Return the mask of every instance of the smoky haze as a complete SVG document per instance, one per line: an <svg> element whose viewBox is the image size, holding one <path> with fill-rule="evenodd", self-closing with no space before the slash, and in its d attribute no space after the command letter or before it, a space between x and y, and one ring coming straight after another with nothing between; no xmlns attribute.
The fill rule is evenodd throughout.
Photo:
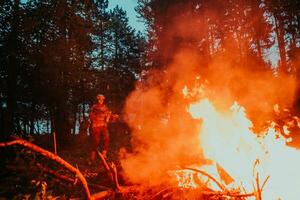
<svg viewBox="0 0 300 200"><path fill-rule="evenodd" d="M187 110L190 103L204 97L209 98L221 112L226 112L235 100L246 108L247 115L258 129L268 120L272 119L274 105L278 104L282 107L290 107L294 100L294 93L296 85L293 77L281 75L276 76L276 70L262 66L250 57L245 57L247 64L237 61L241 58L237 56L238 46L234 43L231 35L226 36L227 40L223 45L224 51L217 52L207 61L196 47L191 46L192 42L201 40L206 30L201 33L201 29L194 30L190 24L198 18L179 19L174 23L170 23L164 37L157 43L169 48L159 48L161 59L168 60L164 66L148 71L146 78L141 81L137 82L135 90L128 96L125 108L128 123L132 131L132 140L133 152L127 154L121 161L125 176L130 182L154 185L170 180L167 171L183 166L199 163L203 158L200 145L198 132L202 122L192 119ZM205 91L193 98L185 98L182 91L185 86L191 90L195 87L200 87ZM175 41L180 41L177 46Z"/></svg>

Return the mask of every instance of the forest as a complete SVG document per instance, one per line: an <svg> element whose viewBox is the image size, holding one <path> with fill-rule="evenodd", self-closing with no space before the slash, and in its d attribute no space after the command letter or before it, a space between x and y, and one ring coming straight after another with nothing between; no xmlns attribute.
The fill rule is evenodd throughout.
<svg viewBox="0 0 300 200"><path fill-rule="evenodd" d="M286 181L289 189L300 185L299 179L280 178L275 175L282 174L268 166L277 164L271 153L288 158L287 166L300 167L300 61L300 0L253 0L249 1L231 0L138 0L135 9L139 18L146 26L145 32L139 32L130 24L126 11L119 6L109 8L109 0L5 0L0 2L0 159L0 198L7 199L249 199L294 199L300 195L294 190L277 193L276 188L278 180ZM88 118L98 94L105 95L105 104L118 119L108 124L109 136L109 151L107 157L98 150L96 162L89 160L93 137ZM236 164L235 169L246 167L251 177L238 176L228 165L236 161L224 161L212 149L228 158L234 154L227 155L225 149L230 149L231 144L236 160L249 156L247 161ZM212 176L211 171L190 167L196 163L208 164L211 160L219 178ZM261 139L251 139L229 133L250 133ZM264 140L274 133L275 148ZM250 188L232 183L247 182L254 181ZM193 107L196 102L205 103L206 107ZM210 119L213 127L206 130L206 123ZM219 122L232 114L232 121ZM240 155L243 148L248 149L246 154ZM199 109L197 114L193 114L192 108ZM262 147L261 153L251 152ZM241 121L234 121L239 117L246 117ZM267 189L269 184L271 189L264 192L264 185ZM236 137L242 142L234 143ZM239 129L232 130L238 124ZM211 143L205 141L211 137ZM224 132L223 136L215 133ZM218 189L212 186L213 181Z"/></svg>

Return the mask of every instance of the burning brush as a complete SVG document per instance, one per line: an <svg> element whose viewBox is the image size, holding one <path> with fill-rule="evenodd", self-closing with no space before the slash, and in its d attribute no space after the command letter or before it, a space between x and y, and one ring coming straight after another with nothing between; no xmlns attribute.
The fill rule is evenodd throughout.
<svg viewBox="0 0 300 200"><path fill-rule="evenodd" d="M140 150L140 158L137 154L122 162L126 174L132 162L133 182L149 180L146 176L151 176L152 180L156 180L156 176L162 177L165 170L173 181L173 186L163 190L154 195L155 199L259 199L297 199L299 195L297 191L300 184L300 178L298 171L300 167L300 151L288 145L291 140L290 136L293 128L299 128L299 119L295 116L288 116L281 124L280 120L267 123L266 127L259 132L254 131L253 124L247 115L244 107L235 102L227 109L217 107L205 85L197 83L195 88L190 89L185 85L182 91L187 112L190 117L197 126L181 124L180 121L189 122L182 113L177 124L171 124L172 116L164 123L154 125L164 131L167 143L163 143L156 137L151 138L146 128L149 121L144 121L140 134L147 133L147 141L155 140L151 144ZM197 152L202 152L202 161L187 165L174 162L173 166L185 166L171 170L172 162L166 162L179 158L174 156L184 152L192 153L193 149ZM197 138L198 143L193 143L184 135L175 135L168 130L181 131L180 127L184 127L186 131L198 129ZM164 155L160 161L159 157L147 156L158 154L157 151ZM157 100L152 100L151 105L155 106L159 105ZM162 149L165 148L174 150L169 154ZM162 170L153 170L156 165ZM135 173L137 168L141 170L139 174ZM185 141L187 146L183 143L179 141ZM282 117L282 112L277 114ZM160 178L162 183L165 178ZM153 113L145 113L152 116Z"/></svg>
<svg viewBox="0 0 300 200"><path fill-rule="evenodd" d="M265 199L272 199L276 198L289 199L296 199L298 196L296 187L300 186L300 181L297 172L300 166L300 151L287 145L287 143L292 141L290 134L292 129L300 128L299 118L290 114L285 117L281 115L281 120L279 120L280 112L277 105L274 107L277 115L277 122L268 123L270 126L260 133L256 133L252 132L252 122L247 118L245 109L236 102L231 106L230 111L225 113L219 112L210 100L206 98L203 98L198 101L190 105L188 110L192 117L196 119L201 119L201 124L199 134L200 146L203 150L206 158L212 161L210 164L191 166L177 170L169 171L170 175L175 177L178 184L177 186L183 190L198 190L204 196L215 197L219 199L242 199L246 198ZM187 87L183 88L183 94L187 97L194 97L188 93ZM283 111L288 114L288 109ZM198 91L202 91L201 87Z"/></svg>

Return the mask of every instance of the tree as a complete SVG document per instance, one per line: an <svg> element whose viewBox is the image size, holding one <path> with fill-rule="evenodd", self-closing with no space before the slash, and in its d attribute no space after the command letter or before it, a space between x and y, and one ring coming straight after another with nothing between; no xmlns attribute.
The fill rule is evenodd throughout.
<svg viewBox="0 0 300 200"><path fill-rule="evenodd" d="M121 105L129 92L133 87L135 80L139 77L143 63L142 57L145 43L144 37L129 26L126 13L118 7L114 11L108 12L108 0L96 1L77 1L29 0L23 3L16 1L9 1L1 2L0 15L0 46L1 50L0 54L1 66L0 70L1 132L18 133L36 133L56 131L59 141L66 141L70 132L75 133L76 124L82 115L87 112L89 106L98 92L104 93L111 97L113 105Z"/></svg>
<svg viewBox="0 0 300 200"><path fill-rule="evenodd" d="M89 34L91 32L92 24L90 10L91 6L91 2L87 1L76 1L72 2L58 1L51 2L47 4L41 1L37 10L38 14L36 20L42 20L46 22L46 24L42 23L39 25L47 27L36 27L37 30L46 30L42 36L41 41L42 44L38 44L40 61L41 61L39 68L40 76L43 77L40 90L47 91L47 105L52 115L55 130L62 141L67 141L66 138L71 131L73 117L72 113L75 93L74 89L79 83L79 75L86 63L86 55L91 51L93 46ZM49 10L45 16L41 12L43 8Z"/></svg>
<svg viewBox="0 0 300 200"><path fill-rule="evenodd" d="M173 56L182 48L192 48L197 49L204 61L204 65L208 64L212 56L225 53L231 53L240 64L250 66L245 62L248 57L254 58L259 61L259 65L264 65L264 52L271 47L272 43L271 32L272 34L271 25L265 15L265 7L261 0L253 1L221 1L217 0L209 1L198 0L180 1L170 1L140 0L137 9L143 19L147 22L148 28L149 45L148 52L149 60L156 65L162 66L166 65L171 61Z"/></svg>
<svg viewBox="0 0 300 200"><path fill-rule="evenodd" d="M13 133L14 122L17 102L17 95L16 93L18 85L18 76L19 66L22 54L20 51L22 50L21 43L22 21L22 17L23 10L20 4L20 0L15 0L13 1L6 1L2 2L0 18L1 28L1 42L0 46L2 50L1 51L1 59L2 63L1 68L1 82L4 84L1 88L2 104L1 111L3 115L3 121L1 128L2 136L8 135Z"/></svg>
<svg viewBox="0 0 300 200"><path fill-rule="evenodd" d="M278 46L280 58L280 72L284 74L288 73L289 70L287 65L287 61L286 40L285 41L286 33L285 27L286 19L284 7L284 1L278 0L267 0L266 3L268 12L271 13L272 16L274 20L274 27L276 35Z"/></svg>
<svg viewBox="0 0 300 200"><path fill-rule="evenodd" d="M113 104L117 105L121 103L120 101L124 101L129 92L133 89L134 84L135 80L139 77L142 70L144 64L142 60L145 42L144 38L140 33L136 33L135 30L130 27L128 23L128 17L126 16L126 12L117 6L110 13L109 17L110 21L109 26L109 31L110 41L107 45L107 53L109 58L109 62L107 67L104 71L105 76L107 76L107 80L106 85L108 95L112 100Z"/></svg>

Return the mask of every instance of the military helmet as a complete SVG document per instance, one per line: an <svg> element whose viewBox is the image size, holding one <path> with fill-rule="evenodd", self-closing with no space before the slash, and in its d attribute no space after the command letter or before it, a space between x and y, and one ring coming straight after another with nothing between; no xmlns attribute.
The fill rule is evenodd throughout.
<svg viewBox="0 0 300 200"><path fill-rule="evenodd" d="M99 99L103 99L104 101L105 97L103 94L98 94L97 97L97 101Z"/></svg>

